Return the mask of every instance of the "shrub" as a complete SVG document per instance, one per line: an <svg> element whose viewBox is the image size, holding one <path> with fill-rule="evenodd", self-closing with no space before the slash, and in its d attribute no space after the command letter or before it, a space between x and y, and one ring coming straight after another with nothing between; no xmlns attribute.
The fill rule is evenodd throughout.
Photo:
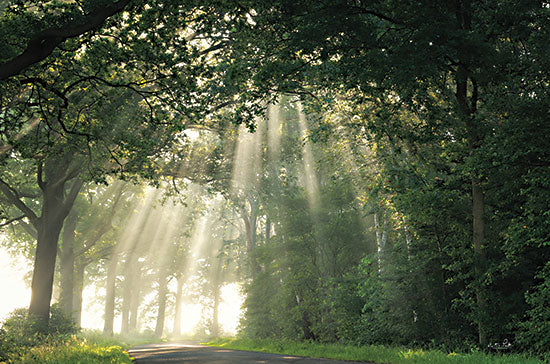
<svg viewBox="0 0 550 364"><path fill-rule="evenodd" d="M90 344L81 342L75 338L64 343L57 343L49 345L43 345L31 348L19 358L13 361L14 364L29 364L68 363L91 364L99 363L126 364L132 364L129 355L119 346L103 346L95 344Z"/></svg>
<svg viewBox="0 0 550 364"><path fill-rule="evenodd" d="M5 361L11 357L17 357L21 355L29 348L45 344L49 344L62 341L63 339L75 334L78 332L78 328L69 316L64 313L55 303L51 308L49 325L45 328L38 328L37 321L28 316L28 311L25 307L14 310L2 324L0 331L0 361Z"/></svg>
<svg viewBox="0 0 550 364"><path fill-rule="evenodd" d="M526 301L531 307L527 314L527 320L519 325L520 329L518 336L518 341L525 349L537 352L537 353L549 355L550 351L550 311L548 308L548 302L550 302L550 261L536 277L542 282L535 287L532 291L526 294Z"/></svg>

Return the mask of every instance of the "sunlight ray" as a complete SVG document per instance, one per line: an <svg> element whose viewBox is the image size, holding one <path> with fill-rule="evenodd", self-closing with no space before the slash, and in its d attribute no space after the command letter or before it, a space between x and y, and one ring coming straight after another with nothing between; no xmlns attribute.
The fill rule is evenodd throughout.
<svg viewBox="0 0 550 364"><path fill-rule="evenodd" d="M310 206L313 211L317 211L320 204L319 193L319 187L318 180L316 175L314 158L312 150L311 143L308 138L309 134L306 117L301 102L297 102L297 106L299 121L299 125L302 138L303 169L305 186L308 196Z"/></svg>
<svg viewBox="0 0 550 364"><path fill-rule="evenodd" d="M280 154L281 132L282 134L281 128L282 126L280 118L280 107L279 103L277 103L268 105L267 120L268 142L268 146L269 158L271 163L277 163L280 159Z"/></svg>

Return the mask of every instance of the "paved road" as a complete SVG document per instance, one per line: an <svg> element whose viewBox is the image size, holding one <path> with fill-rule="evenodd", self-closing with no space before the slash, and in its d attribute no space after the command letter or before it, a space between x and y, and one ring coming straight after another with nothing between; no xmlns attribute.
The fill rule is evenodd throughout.
<svg viewBox="0 0 550 364"><path fill-rule="evenodd" d="M292 363L307 364L312 364L316 363L325 364L351 364L360 362L339 361L323 359L316 359L293 356L229 350L204 346L193 343L164 343L162 344L156 344L136 346L129 350L130 356L133 357L136 364L245 364L288 364Z"/></svg>

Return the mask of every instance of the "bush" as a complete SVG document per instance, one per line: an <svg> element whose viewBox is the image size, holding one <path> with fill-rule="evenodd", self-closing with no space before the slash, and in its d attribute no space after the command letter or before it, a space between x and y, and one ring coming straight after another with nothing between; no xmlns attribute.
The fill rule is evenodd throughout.
<svg viewBox="0 0 550 364"><path fill-rule="evenodd" d="M50 319L48 327L39 329L36 321L28 316L28 311L25 307L14 310L2 324L0 331L0 361L6 361L8 358L21 356L28 348L38 346L44 344L51 344L58 342L77 333L78 329L72 319L68 316L55 304L51 306L50 315Z"/></svg>
<svg viewBox="0 0 550 364"><path fill-rule="evenodd" d="M57 343L49 345L43 345L31 348L20 357L12 361L15 364L29 364L68 363L91 364L99 363L128 364L132 363L128 354L119 346L105 346L81 342L76 337L63 343Z"/></svg>
<svg viewBox="0 0 550 364"><path fill-rule="evenodd" d="M28 310L25 308L20 308L13 311L3 323L3 328L11 334L18 336L40 335L42 340L46 336L56 336L73 335L77 333L79 329L74 322L71 317L67 315L61 310L57 304L52 304L50 311L50 318L48 326L44 328L39 328L37 321L28 316Z"/></svg>
<svg viewBox="0 0 550 364"><path fill-rule="evenodd" d="M531 307L527 314L527 320L519 325L520 329L517 339L524 349L537 352L539 354L550 355L550 311L548 308L548 302L550 302L550 261L536 277L540 280L540 284L535 287L532 291L526 294L526 301Z"/></svg>

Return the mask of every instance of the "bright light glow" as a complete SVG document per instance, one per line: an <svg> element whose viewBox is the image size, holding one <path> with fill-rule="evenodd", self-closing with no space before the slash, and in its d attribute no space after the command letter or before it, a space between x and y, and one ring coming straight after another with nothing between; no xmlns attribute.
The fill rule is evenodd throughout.
<svg viewBox="0 0 550 364"><path fill-rule="evenodd" d="M186 129L185 131L184 129L184 134L191 140L189 141L194 141L198 139L200 136L200 131L195 129Z"/></svg>
<svg viewBox="0 0 550 364"><path fill-rule="evenodd" d="M221 289L221 301L219 307L219 322L221 330L224 334L236 334L240 319L242 315L242 306L244 299L241 293L239 284L232 283L223 286ZM196 303L184 303L182 306L182 314L181 331L182 335L192 335L196 333L198 326L205 317L204 315L212 315L211 310L207 310L202 304Z"/></svg>
<svg viewBox="0 0 550 364"><path fill-rule="evenodd" d="M245 298L241 294L239 285L235 283L225 285L221 289L221 298L222 300L219 306L219 322L223 332L229 334L236 334L240 319L242 314L242 310L241 308Z"/></svg>
<svg viewBox="0 0 550 364"><path fill-rule="evenodd" d="M168 247L176 238L177 227L186 219L186 208L168 203L163 205L156 203L163 192L147 187L137 204L129 212L130 216L119 237L119 245L115 249L119 252L128 250L137 239L141 226L153 225L149 230L150 239L156 242L147 257L156 257L151 264L164 265L169 257ZM7 293L0 302L0 321L16 308L28 306L30 299L30 290L25 283L24 277L32 268L29 262L11 257L6 250L0 248L0 290ZM217 253L221 241L209 239L209 230L212 224L218 221L222 197L218 195L205 202L208 213L197 218L191 231L190 242L190 256L186 258L184 276L193 277L206 257ZM183 299L181 333L188 336L196 334L204 323L212 319L211 300L203 297L197 303L196 296L201 287L191 285L185 292ZM87 329L102 330L104 325L105 287L100 281L92 281L84 287L82 294L82 313L81 326ZM240 286L234 283L221 286L219 310L219 323L221 332L225 334L235 334L241 317L241 307L243 303ZM138 315L138 329L153 330L156 319L156 291L143 294ZM173 301L168 302L164 335L168 335L173 327ZM258 151L259 145L254 134L243 132L251 139L246 147L251 151ZM114 332L120 332L122 317L118 311L114 323ZM236 235L236 226L226 230L226 237ZM175 292L175 280L171 280L169 292ZM119 263L118 274L122 274L125 265ZM246 177L254 180L254 174ZM145 259L152 259L140 257L141 263Z"/></svg>
<svg viewBox="0 0 550 364"><path fill-rule="evenodd" d="M2 298L0 301L0 320L5 319L8 314L17 308L27 307L30 301L30 288L27 287L24 281L24 276L30 269L23 259L11 257L5 249L0 248L0 277L3 277L0 281L0 292L4 293Z"/></svg>
<svg viewBox="0 0 550 364"><path fill-rule="evenodd" d="M201 304L183 304L182 308L182 312L181 333L184 334L193 334L197 326L200 322L203 309Z"/></svg>
<svg viewBox="0 0 550 364"><path fill-rule="evenodd" d="M263 120L257 120L257 127L254 133L250 132L242 123L239 128L237 143L235 149L235 160L232 174L231 189L233 194L240 189L248 188L247 186L256 184L258 175L261 169L261 158L260 160L261 150L262 136L265 123Z"/></svg>
<svg viewBox="0 0 550 364"><path fill-rule="evenodd" d="M81 326L87 329L102 330L104 325L103 315L104 307L105 287L98 288L95 284L91 284L84 287L83 292L83 307L81 319ZM114 331L119 331L121 327L115 328Z"/></svg>

